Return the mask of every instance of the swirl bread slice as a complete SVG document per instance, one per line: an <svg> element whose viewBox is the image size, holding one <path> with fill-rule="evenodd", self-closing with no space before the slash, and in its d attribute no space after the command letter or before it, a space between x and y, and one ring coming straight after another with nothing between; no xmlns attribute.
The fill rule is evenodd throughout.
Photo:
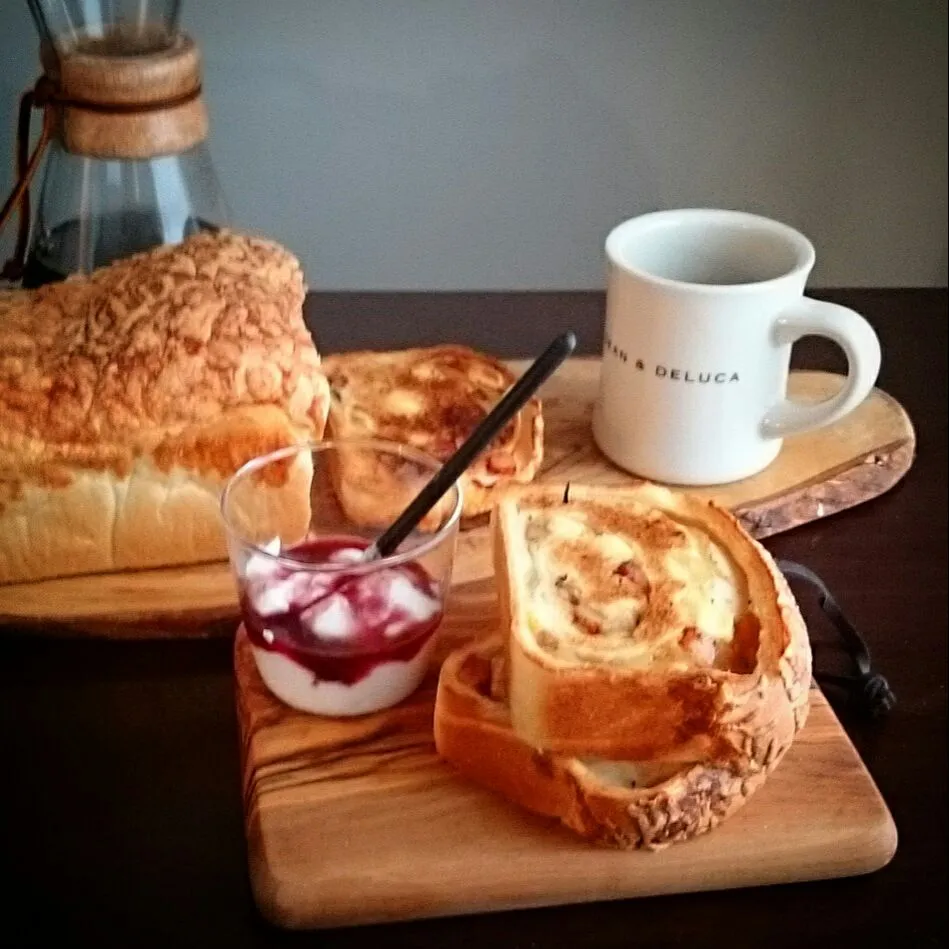
<svg viewBox="0 0 949 949"><path fill-rule="evenodd" d="M529 745L559 754L590 755L616 760L732 763L745 772L768 767L785 750L806 718L812 658L806 629L789 587L768 553L742 529L733 516L715 505L648 483L627 489L548 484L508 492L498 504L493 523L502 630L508 635L510 706L514 730Z"/></svg>
<svg viewBox="0 0 949 949"><path fill-rule="evenodd" d="M468 779L498 793L527 810L558 820L585 839L616 848L658 850L711 830L738 809L766 779L765 769L746 775L729 765L636 763L554 755L534 749L514 733L504 696L503 643L497 638L464 646L448 656L440 672L435 709L434 730L437 752Z"/></svg>
<svg viewBox="0 0 949 949"><path fill-rule="evenodd" d="M516 379L507 367L497 360L463 346L443 345L392 352L356 352L326 357L323 364L333 392L327 428L331 438L378 438L410 445L443 462L448 459ZM489 511L498 490L510 484L530 482L539 469L543 455L543 424L540 401L535 398L528 403L491 445L462 476L463 517L470 518ZM352 465L344 462L336 480L337 490L348 513L362 524L386 523L410 500L384 465L365 466L365 452L355 455Z"/></svg>
<svg viewBox="0 0 949 949"><path fill-rule="evenodd" d="M225 480L254 455L322 437L330 394L317 351L302 319L303 279L298 260L277 244L229 232L205 233L122 260L88 275L38 289L0 294L0 584L59 576L210 561L227 556L217 499ZM261 503L286 507L287 523L296 526L308 518L308 458L279 470L295 478L293 491L262 492Z"/></svg>

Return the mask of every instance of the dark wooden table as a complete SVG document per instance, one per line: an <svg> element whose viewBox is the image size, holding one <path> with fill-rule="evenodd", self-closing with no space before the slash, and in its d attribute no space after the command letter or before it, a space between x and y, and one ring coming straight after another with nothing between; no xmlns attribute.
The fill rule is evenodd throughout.
<svg viewBox="0 0 949 949"><path fill-rule="evenodd" d="M836 945L946 946L947 790L947 297L944 289L825 293L866 313L881 335L885 357L880 384L905 404L919 429L917 465L900 487L876 502L767 542L775 554L803 561L823 575L871 644L876 661L899 695L899 705L887 720L869 723L844 712L842 718L892 810L900 833L899 851L889 867L865 878L421 922L359 930L290 935L270 928L255 912L247 882L229 640L137 643L41 640L3 630L0 695L0 872L0 946L40 945L58 936L64 946L263 946L270 945L442 947L462 937L495 948L670 946L789 947ZM309 316L323 350L457 340L509 356L533 354L557 330L575 326L585 352L598 351L603 300L598 294L327 294L310 299ZM800 345L796 362L814 368L843 368L832 346ZM817 629L822 620L811 598L802 595L802 607Z"/></svg>

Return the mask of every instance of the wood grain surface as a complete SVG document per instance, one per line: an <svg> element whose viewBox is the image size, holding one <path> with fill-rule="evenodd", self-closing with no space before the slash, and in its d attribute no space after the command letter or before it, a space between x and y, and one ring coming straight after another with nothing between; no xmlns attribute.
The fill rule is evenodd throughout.
<svg viewBox="0 0 949 949"><path fill-rule="evenodd" d="M261 681L243 630L235 642L236 687L243 770L243 791L251 884L260 910L272 923L291 928L323 927L777 883L864 874L884 866L896 851L896 829L885 803L822 693L814 689L810 719L776 772L734 817L707 835L657 853L613 851L591 845L550 821L526 812L457 776L434 752L432 721L437 664L450 648L491 631L496 615L493 580L482 580L455 588L431 674L416 694L396 708L358 719L334 720L297 713L273 698Z"/></svg>
<svg viewBox="0 0 949 949"><path fill-rule="evenodd" d="M762 473L742 481L712 489L688 489L733 508L750 531L760 539L833 514L883 494L907 474L916 452L913 424L900 404L882 390L875 390L857 410L833 426L787 440L777 460ZM236 590L227 563L189 567L76 577L0 587L0 622L48 635L89 635L131 639L201 637L232 632L237 616ZM599 370L599 359L574 359L564 365L542 390L545 420L545 460L540 478L604 484L629 484L632 476L611 464L596 448L589 427ZM455 580L463 583L490 575L490 560L487 530L483 523L462 533ZM828 397L841 385L841 376L828 372L793 372L789 387L791 397L811 402ZM511 366L523 370L525 361L514 361Z"/></svg>
<svg viewBox="0 0 949 949"><path fill-rule="evenodd" d="M62 107L59 119L60 134L70 153L104 159L138 160L181 153L206 140L208 132L207 108L200 94L201 82L200 52L193 39L178 33L167 46L162 41L154 48L138 49L127 55L114 54L122 40L113 38L112 54L103 55L97 48L73 50L60 58L57 64L63 94L71 100L103 105L107 108L88 108L73 104ZM109 111L108 106L122 105L127 111ZM166 108L155 108L160 102L167 102Z"/></svg>

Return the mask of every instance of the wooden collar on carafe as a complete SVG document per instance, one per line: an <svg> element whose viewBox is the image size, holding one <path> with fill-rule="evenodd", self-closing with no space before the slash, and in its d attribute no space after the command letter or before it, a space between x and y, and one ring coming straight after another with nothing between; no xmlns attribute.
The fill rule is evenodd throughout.
<svg viewBox="0 0 949 949"><path fill-rule="evenodd" d="M46 44L41 49L41 60L48 78L49 98L57 113L57 135L70 153L103 159L145 159L184 152L207 138L208 118L201 92L200 54L196 45L186 34L178 33L166 49L128 55L101 53L91 46L54 53Z"/></svg>

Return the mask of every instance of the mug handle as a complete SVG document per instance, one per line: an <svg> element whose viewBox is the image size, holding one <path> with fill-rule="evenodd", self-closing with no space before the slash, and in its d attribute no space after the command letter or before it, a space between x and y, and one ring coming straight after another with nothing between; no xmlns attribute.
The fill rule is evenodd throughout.
<svg viewBox="0 0 949 949"><path fill-rule="evenodd" d="M841 391L834 396L815 405L803 405L787 399L770 409L761 423L761 434L767 438L781 438L831 424L855 409L870 393L878 376L881 360L881 352L878 337L866 319L851 309L832 303L804 297L777 318L773 331L774 342L784 345L793 344L805 335L819 335L830 339L843 349L848 361L848 373Z"/></svg>

